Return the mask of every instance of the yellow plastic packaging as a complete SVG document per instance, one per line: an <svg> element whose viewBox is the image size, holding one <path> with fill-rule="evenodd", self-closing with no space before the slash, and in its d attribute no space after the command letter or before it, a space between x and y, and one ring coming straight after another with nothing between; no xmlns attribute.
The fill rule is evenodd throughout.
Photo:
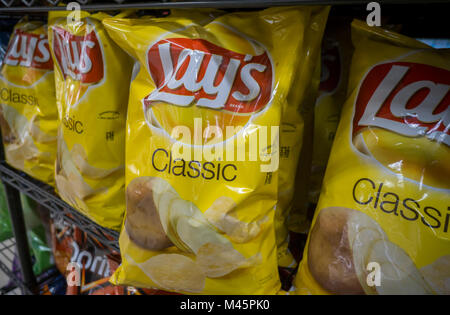
<svg viewBox="0 0 450 315"><path fill-rule="evenodd" d="M405 36L374 27L370 28L364 22L354 21L352 25L352 37L355 48L349 79L349 97L344 107L329 161L316 213L295 284L297 294L450 294L450 211L449 152L450 56L449 50L437 50Z"/></svg>
<svg viewBox="0 0 450 315"><path fill-rule="evenodd" d="M311 175L311 180L309 192L309 201L312 203L317 203L323 178L336 131L338 126L342 106L345 102L347 88L348 74L352 52L350 34L350 21L348 21L347 27L336 27L337 23L329 24L330 28L324 37L322 55L322 63L321 82L319 88L319 94L315 106L313 153ZM342 24L346 21L338 21Z"/></svg>
<svg viewBox="0 0 450 315"><path fill-rule="evenodd" d="M284 109L291 106L297 108L302 101L301 94L289 96L300 64L300 58L308 45L311 17L322 8L303 7L299 8L273 8L257 12L223 14L219 17L199 12L188 11L164 18L122 19L105 19L104 24L112 38L139 62L139 71L131 83L128 116L126 155L127 213L120 239L122 264L111 279L113 283L155 288L184 293L209 294L275 294L280 288L278 272L274 220L278 197L279 173L279 127Z"/></svg>
<svg viewBox="0 0 450 315"><path fill-rule="evenodd" d="M350 29L351 22L346 18L331 19L328 20L321 48L321 65L319 90L312 113L310 131L305 132L305 136L313 135L308 139L311 143L305 143L301 156L301 164L298 171L296 189L293 207L289 219L289 230L298 233L307 234L311 223L308 213L314 208L317 203L324 174L336 131L339 121L341 109L346 97L348 76L352 51Z"/></svg>
<svg viewBox="0 0 450 315"><path fill-rule="evenodd" d="M55 179L58 192L64 200L102 226L118 230L121 226L125 209L124 171L125 157L125 128L129 86L132 70L132 59L110 39L102 24L102 20L110 16L104 13L90 14L82 11L79 22L67 22L68 12L49 12L49 38L51 51L55 66L56 98L61 123L58 134L58 154Z"/></svg>
<svg viewBox="0 0 450 315"><path fill-rule="evenodd" d="M57 113L53 69L53 63L50 55L47 37L47 26L38 21L29 21L25 18L17 23L12 34L1 69L0 86L0 121L6 158L7 162L14 167L50 185L54 185L54 165L56 156Z"/></svg>
<svg viewBox="0 0 450 315"><path fill-rule="evenodd" d="M303 49L298 57L300 59L292 89L288 96L288 105L283 108L280 131L280 161L277 208L275 215L275 226L278 254L278 263L280 267L295 267L297 263L288 249L288 218L300 199L306 200L305 195L301 193L297 187L301 186L305 189L302 185L298 185L299 180L304 182L304 178L298 178L296 183L296 172L298 168L308 165L308 158L305 153L301 154L302 149L309 151L309 147L303 148L304 144L308 146L310 134L307 129L312 125L313 109L318 90L320 77L320 59L321 41L328 16L329 8L325 7L313 11L309 19L308 28L304 33L305 38Z"/></svg>

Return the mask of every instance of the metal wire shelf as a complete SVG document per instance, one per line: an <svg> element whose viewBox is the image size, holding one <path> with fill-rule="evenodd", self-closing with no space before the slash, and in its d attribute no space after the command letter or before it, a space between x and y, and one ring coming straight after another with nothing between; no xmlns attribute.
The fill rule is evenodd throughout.
<svg viewBox="0 0 450 315"><path fill-rule="evenodd" d="M363 5L372 2L367 0L212 0L171 1L121 0L71 0L77 2L81 5L81 9L89 11L96 10L144 9L160 9L183 8L257 8L275 6L306 5ZM65 6L60 6L59 3L67 3L72 1L54 0L0 0L0 12L24 12L31 13L46 12L54 10L65 10ZM449 0L379 0L379 4L414 4L447 3Z"/></svg>
<svg viewBox="0 0 450 315"><path fill-rule="evenodd" d="M14 264L15 250L16 243L13 238L0 242L0 269L11 281L7 287L3 287L0 291L0 295L9 294L18 294L17 289L20 289L21 293L31 295L32 293L17 275L12 270Z"/></svg>
<svg viewBox="0 0 450 315"><path fill-rule="evenodd" d="M120 233L103 227L95 223L62 200L56 195L53 188L11 167L4 162L0 164L0 177L3 182L13 187L31 198L51 211L52 217L57 220L62 220L69 224L73 224L77 226L83 231L95 238L106 247L114 251L119 252L118 239Z"/></svg>
<svg viewBox="0 0 450 315"><path fill-rule="evenodd" d="M63 201L56 195L53 188L11 167L3 161L0 165L0 179L6 184L30 197L50 210L52 217L56 220L62 220L67 223L75 225L88 234L96 239L106 247L119 253L118 238L120 233L101 227ZM364 0L292 0L288 1L282 0L235 0L175 1L171 0L165 1L130 0L76 0L81 6L81 10L93 11L100 10L111 11L123 9L162 9L185 8L221 8L225 9L244 8L258 8L274 6L303 5L339 5L339 9L348 10L344 5L351 5L360 6L364 10L363 6L372 1ZM67 3L75 0L0 0L0 14L7 16L22 13L44 13L55 10L65 10L66 6L59 6L60 3ZM16 243L12 239L5 245L0 242L0 257L4 256L3 263L0 258L0 272L4 272L16 286L9 286L5 292L0 291L0 295L13 293L20 289L23 294L33 294L29 286L14 273L11 268L14 259ZM404 5L421 4L419 10L426 8L430 4L450 4L449 0L378 0L379 4L400 4ZM288 279L293 278L294 270L281 270L281 277ZM438 9L431 14L435 20L441 20L434 15L444 14L448 11ZM439 28L435 27L427 27L435 33ZM20 243L19 237L16 242ZM434 10L438 6L433 6ZM442 28L445 33L446 28Z"/></svg>
<svg viewBox="0 0 450 315"><path fill-rule="evenodd" d="M0 295L18 295L17 290L20 290L17 285L14 284L13 286L10 285L0 288ZM10 279L12 279L12 275L13 275L6 265L4 263L0 262L0 272L2 272Z"/></svg>
<svg viewBox="0 0 450 315"><path fill-rule="evenodd" d="M4 286L0 288L0 295L17 295L21 294L32 295L33 293L27 285L21 279L19 270L13 268L20 268L16 257L16 246L15 239L11 238L0 243L0 272L4 273L10 281ZM56 268L52 267L41 274L37 276L38 290L37 292L41 295L53 294L51 287L55 285L61 276Z"/></svg>

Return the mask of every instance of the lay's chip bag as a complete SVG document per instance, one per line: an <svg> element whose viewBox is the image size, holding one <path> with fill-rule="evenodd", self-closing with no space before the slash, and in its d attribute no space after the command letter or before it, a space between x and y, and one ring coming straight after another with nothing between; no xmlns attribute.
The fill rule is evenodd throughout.
<svg viewBox="0 0 450 315"><path fill-rule="evenodd" d="M296 267L297 263L288 248L289 236L288 224L292 222L289 217L297 210L297 205L306 200L308 183L304 178L308 176L302 172L303 168L310 167L310 147L312 139L312 133L314 114L314 105L317 97L320 80L320 55L322 38L328 15L328 8L313 11L309 19L309 30L305 33L303 49L298 57L300 61L296 71L293 86L288 95L287 100L288 106L284 106L282 113L280 132L280 152L279 156L280 162L278 188L278 197L277 210L275 214L275 228L278 252L279 267ZM300 100L296 107L292 105Z"/></svg>
<svg viewBox="0 0 450 315"><path fill-rule="evenodd" d="M313 147L313 153L311 171L311 181L309 191L309 201L313 203L317 203L323 178L339 120L342 106L345 102L347 88L348 74L352 50L351 46L350 21L343 19L341 20L334 20L329 24L324 37L322 49L322 60L321 77L319 89L319 95L315 105Z"/></svg>
<svg viewBox="0 0 450 315"><path fill-rule="evenodd" d="M0 87L0 123L5 151L6 161L14 167L46 183L54 185L54 165L56 157L57 112L53 71L53 63L50 55L47 37L47 26L41 21L30 21L25 17L15 25L1 68Z"/></svg>
<svg viewBox="0 0 450 315"><path fill-rule="evenodd" d="M67 19L69 12L49 12L49 39L52 56L55 64L55 76L59 117L61 122L58 135L58 153L55 179L58 192L64 200L102 226L119 230L122 223L125 206L124 175L125 153L125 126L129 85L132 69L132 59L111 40L102 25L102 20L109 16L104 13L89 14L81 11L81 20L73 22Z"/></svg>
<svg viewBox="0 0 450 315"><path fill-rule="evenodd" d="M332 17L328 20L321 48L321 60L319 89L312 113L312 122L309 130L305 132L305 136L312 135L305 144L301 153L301 163L298 170L295 197L288 221L289 230L296 233L307 234L311 223L310 218L310 212L314 210L317 203L324 174L336 131L339 121L341 109L346 97L348 74L352 51L350 29L351 21L343 17Z"/></svg>
<svg viewBox="0 0 450 315"><path fill-rule="evenodd" d="M367 26L364 22L354 21L352 25L352 39L355 47L349 79L349 96L345 104L328 165L320 198L302 262L295 283L297 293L304 294L450 294L450 183L449 179L450 137L450 51L437 50L410 38L379 28Z"/></svg>
<svg viewBox="0 0 450 315"><path fill-rule="evenodd" d="M277 251L274 223L278 197L279 173L279 128L284 110L291 106L298 108L302 101L301 97L288 96L293 88L297 72L310 38L312 16L325 9L320 7L273 8L257 12L223 14L219 17L206 12L180 11L165 18L105 19L104 24L112 38L139 62L135 67L136 75L131 84L127 123L126 172L127 215L120 239L122 263L111 279L113 283L185 293L210 294L275 294L280 287L277 265Z"/></svg>

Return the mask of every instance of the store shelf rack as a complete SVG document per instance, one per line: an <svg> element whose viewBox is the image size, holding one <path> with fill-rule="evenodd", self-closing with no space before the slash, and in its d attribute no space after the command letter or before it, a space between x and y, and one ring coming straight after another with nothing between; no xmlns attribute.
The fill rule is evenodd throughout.
<svg viewBox="0 0 450 315"><path fill-rule="evenodd" d="M118 239L119 233L115 231L104 228L95 223L63 201L56 195L53 188L13 168L3 161L0 164L0 178L5 185L11 219L16 240L16 244L9 245L4 251L11 252L13 247L16 247L16 252L19 258L20 266L23 280L18 279L6 265L0 262L0 269L8 275L18 287L22 289L22 294L35 294L39 293L39 286L33 273L31 258L29 254L29 247L26 235L26 230L20 200L19 192L23 193L48 209L55 220L62 220L68 224L73 224L91 236L95 238L107 248L115 252L119 252Z"/></svg>
<svg viewBox="0 0 450 315"><path fill-rule="evenodd" d="M14 264L15 250L16 244L14 238L0 242L0 271L4 273L10 280L10 282L7 287L0 288L0 295L13 294L17 294L17 291L20 290L22 294L30 294L32 293L19 277L12 270Z"/></svg>
<svg viewBox="0 0 450 315"><path fill-rule="evenodd" d="M116 10L128 8L129 9L160 9L183 8L257 8L275 6L306 5L362 5L371 2L367 0L236 0L174 1L118 0L109 0L105 1L97 0L93 1L89 0L77 0L83 10ZM67 3L71 1L55 0L0 0L0 13L24 12L31 13L45 12L55 10L64 10L65 6L59 6L60 3ZM416 4L447 3L449 0L378 0L377 2L381 4Z"/></svg>
<svg viewBox="0 0 450 315"><path fill-rule="evenodd" d="M0 164L0 177L3 182L13 187L23 193L50 210L53 218L60 219L63 215L63 220L67 223L76 225L82 230L95 238L108 248L115 251L119 252L118 239L118 232L104 228L95 223L62 200L56 195L52 187L32 178L24 173L16 170L4 162Z"/></svg>
<svg viewBox="0 0 450 315"><path fill-rule="evenodd" d="M16 246L15 239L13 238L0 242L0 274L2 273L6 275L9 280L8 284L2 283L2 287L0 287L0 295L16 295L25 294L29 295L33 294L29 287L24 283L20 275L20 272L18 268L18 262L16 259ZM62 294L65 290L65 284L58 271L54 266L40 274L37 278L37 286L40 294L43 295Z"/></svg>
<svg viewBox="0 0 450 315"><path fill-rule="evenodd" d="M0 248L0 255L7 253L9 258L14 247L21 267L22 277L18 278L7 265L0 261L0 270L6 273L21 290L25 294L39 293L39 285L32 271L32 266L22 209L20 203L19 191L25 194L50 210L53 218L78 226L83 231L97 239L107 248L119 252L118 239L118 233L104 228L96 224L56 196L53 188L13 168L3 161L3 147L0 143L0 179L4 182L15 237L14 241L4 248ZM366 0L243 0L205 0L177 1L169 0L163 1L131 0L77 0L83 10L91 11L102 10L112 11L123 9L160 9L183 8L222 8L226 9L243 8L261 8L273 6L304 5L334 5L342 9L344 15L348 14L351 7L346 5L352 5L365 13L365 5L372 1ZM420 4L414 11L433 17L426 21L426 31L432 31L434 35L447 37L446 15L449 10L445 9L434 10L441 4L448 5L450 0L378 0L377 2L383 5L400 5L401 9L412 4ZM38 14L42 17L47 11L58 10L65 10L67 7L58 4L71 2L71 0L0 0L0 17L22 16L24 14ZM411 20L414 25L421 29L424 21ZM409 13L398 15L398 11L391 11L401 17L416 16ZM443 25L429 22L441 21ZM440 28L444 34L436 34ZM431 12L429 8L434 8Z"/></svg>

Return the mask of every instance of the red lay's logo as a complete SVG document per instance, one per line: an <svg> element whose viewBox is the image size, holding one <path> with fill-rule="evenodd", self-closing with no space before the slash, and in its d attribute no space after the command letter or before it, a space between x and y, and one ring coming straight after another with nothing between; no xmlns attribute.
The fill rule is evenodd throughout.
<svg viewBox="0 0 450 315"><path fill-rule="evenodd" d="M196 106L229 111L239 113L251 113L261 110L270 100L272 87L273 71L270 59L266 51L261 49L262 53L257 56L240 54L223 48L202 39L175 38L161 40L152 46L148 52L148 65L150 73L157 87L158 88L143 100L144 104L149 107L153 101L161 101L180 106L189 106L195 103Z"/></svg>
<svg viewBox="0 0 450 315"><path fill-rule="evenodd" d="M323 50L321 60L322 60L321 75L319 89L320 92L331 93L337 89L340 81L341 73L341 61L339 47L337 42L330 39L326 39L326 44Z"/></svg>
<svg viewBox="0 0 450 315"><path fill-rule="evenodd" d="M29 67L37 69L53 70L53 63L50 54L47 36L43 34L38 34L26 33L19 29L16 29L8 46L4 59L4 63L11 66L20 66Z"/></svg>
<svg viewBox="0 0 450 315"><path fill-rule="evenodd" d="M368 125L384 128L406 136L415 137L424 136L430 139L450 145L450 71L428 65L404 62L393 62L379 65L372 68L363 81L360 87L356 102L356 107L353 125L353 135Z"/></svg>
<svg viewBox="0 0 450 315"><path fill-rule="evenodd" d="M100 44L96 34L94 30L82 36L73 35L73 34L61 28L53 27L53 49L56 59L65 79L68 75L73 79L85 84L93 84L102 80L104 73L104 68L102 52Z"/></svg>

